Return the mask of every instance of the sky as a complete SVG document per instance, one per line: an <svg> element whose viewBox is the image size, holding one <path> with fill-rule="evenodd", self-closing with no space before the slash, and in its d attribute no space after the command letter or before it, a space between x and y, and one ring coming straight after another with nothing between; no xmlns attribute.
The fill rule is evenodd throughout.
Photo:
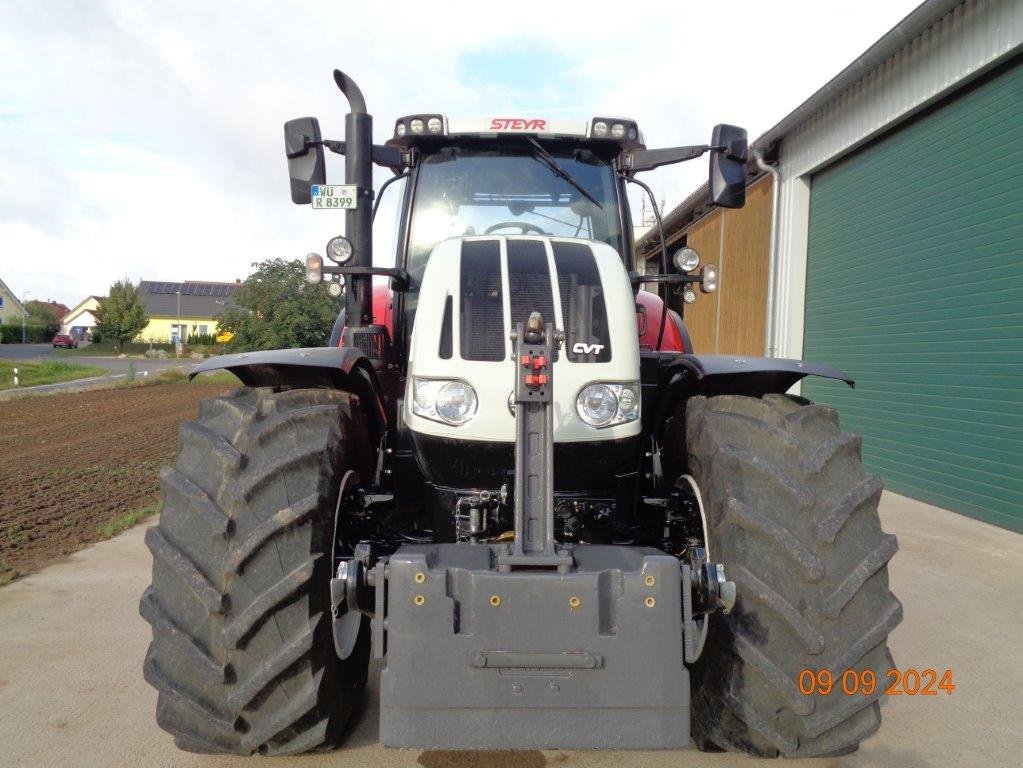
<svg viewBox="0 0 1023 768"><path fill-rule="evenodd" d="M345 103L331 76L336 66L358 81L374 119L376 143L386 141L396 116L419 112L444 112L450 116L521 115L540 117L629 116L637 120L649 147L706 143L714 123L744 125L752 138L769 129L907 15L918 4L911 0L796 0L715 2L545 3L386 3L316 2L70 1L4 0L0 5L0 277L17 295L74 305L89 294L104 294L116 279L231 280L249 275L252 263L274 257L301 258L344 230L343 215L291 204L281 128L290 117L316 115L326 137L343 138ZM652 171L643 177L669 210L707 178L706 159ZM390 263L395 194L387 194L375 230L377 263ZM342 181L343 159L330 157L327 180Z"/></svg>

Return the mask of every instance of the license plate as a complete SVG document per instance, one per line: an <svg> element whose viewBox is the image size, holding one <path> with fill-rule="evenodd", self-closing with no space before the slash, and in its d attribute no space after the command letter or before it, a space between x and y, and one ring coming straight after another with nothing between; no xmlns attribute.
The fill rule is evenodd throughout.
<svg viewBox="0 0 1023 768"><path fill-rule="evenodd" d="M353 185L311 185L311 200L313 209L357 209L357 187Z"/></svg>

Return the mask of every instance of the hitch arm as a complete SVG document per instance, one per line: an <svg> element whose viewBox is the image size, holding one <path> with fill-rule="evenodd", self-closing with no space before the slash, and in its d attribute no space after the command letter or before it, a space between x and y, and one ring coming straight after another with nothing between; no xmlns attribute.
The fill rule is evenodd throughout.
<svg viewBox="0 0 1023 768"><path fill-rule="evenodd" d="M544 323L540 313L534 311L526 324L518 324L511 337L514 345L516 443L515 448L514 509L515 540L510 550L498 555L498 569L509 570L514 567L553 567L565 572L573 565L573 557L565 550L557 551L554 539L553 455L553 360L557 345L553 324Z"/></svg>

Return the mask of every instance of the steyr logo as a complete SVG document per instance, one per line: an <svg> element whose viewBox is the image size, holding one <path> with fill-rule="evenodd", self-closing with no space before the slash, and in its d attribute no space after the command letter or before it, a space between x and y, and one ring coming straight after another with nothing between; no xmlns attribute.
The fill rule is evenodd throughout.
<svg viewBox="0 0 1023 768"><path fill-rule="evenodd" d="M604 344L590 344L582 342L578 342L573 345L572 349L573 353L586 355L591 354L599 355L604 348Z"/></svg>
<svg viewBox="0 0 1023 768"><path fill-rule="evenodd" d="M514 130L529 131L527 130L543 131L547 130L547 121L543 119L503 118L493 118L490 125L490 129L495 131Z"/></svg>

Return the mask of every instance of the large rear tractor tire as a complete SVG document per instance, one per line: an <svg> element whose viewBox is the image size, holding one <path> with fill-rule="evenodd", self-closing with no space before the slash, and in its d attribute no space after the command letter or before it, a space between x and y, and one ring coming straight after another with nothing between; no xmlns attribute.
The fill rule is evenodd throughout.
<svg viewBox="0 0 1023 768"><path fill-rule="evenodd" d="M879 701L886 687L886 674L893 665L886 638L902 619L902 606L889 590L887 563L897 550L896 536L883 532L877 510L883 482L862 470L859 435L841 432L835 410L785 395L767 395L763 399L735 396L691 399L687 407L687 442L691 473L700 488L708 521L710 559L723 564L728 578L737 584L737 601L730 614L713 616L703 655L693 670L692 730L698 749L735 751L762 757L806 757L849 753L880 726ZM802 693L798 684L801 671L829 669L835 682L828 695ZM870 694L843 692L841 681L845 670L856 670L858 678L846 677L850 686L869 669L877 683ZM804 676L804 690L811 688L810 678Z"/></svg>
<svg viewBox="0 0 1023 768"><path fill-rule="evenodd" d="M162 469L163 506L158 525L147 531L146 542L154 556L153 581L141 599L140 613L152 626L153 637L144 664L144 678L158 690L157 724L173 735L179 748L204 753L288 754L332 747L343 737L347 724L363 703L369 656L369 629L364 624L354 651L343 662L336 657L332 636L329 586L334 519L342 477L350 470L368 479L373 455L363 415L354 396L332 390L245 388L202 402L197 421L182 424L177 465Z"/></svg>

